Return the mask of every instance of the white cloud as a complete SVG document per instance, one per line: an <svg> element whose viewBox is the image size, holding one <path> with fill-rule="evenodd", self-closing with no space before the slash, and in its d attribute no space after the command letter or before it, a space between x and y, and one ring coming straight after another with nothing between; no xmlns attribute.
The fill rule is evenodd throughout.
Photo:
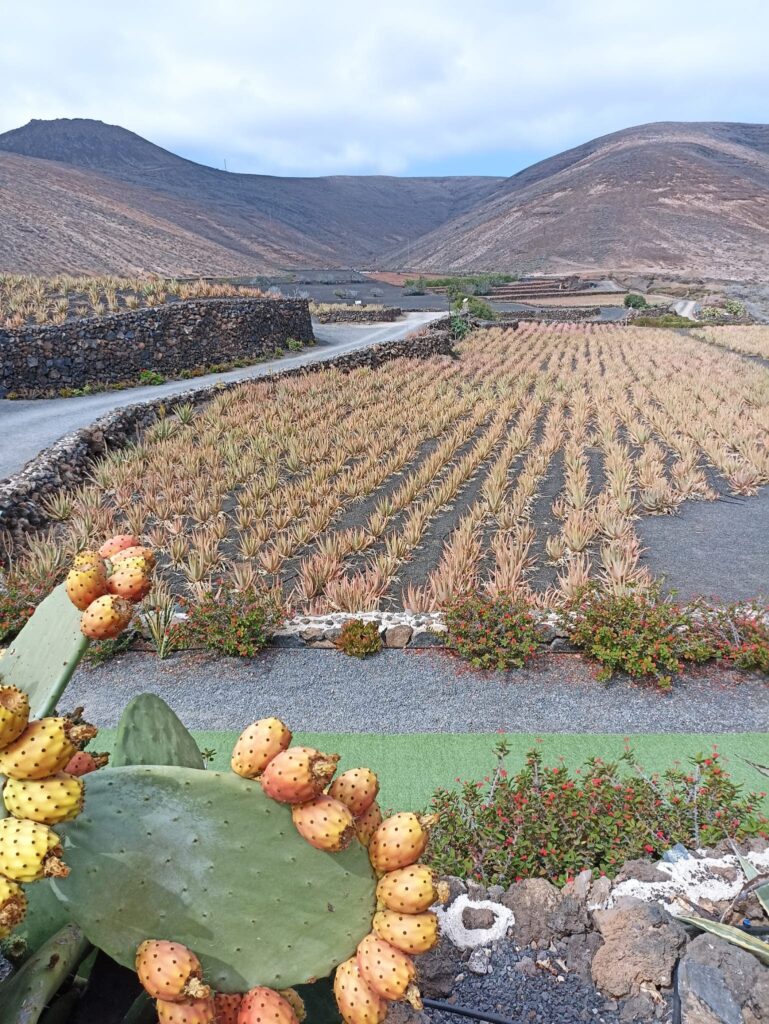
<svg viewBox="0 0 769 1024"><path fill-rule="evenodd" d="M754 0L737 0L729 5L703 0L616 0L545 0L526 4L505 0L393 0L377 5L341 0L221 0L216 4L194 0L95 5L92 0L9 2L2 4L0 131L18 126L33 117L88 116L119 124L169 148L217 163L225 157L232 169L280 173L405 173L411 166L450 165L472 172L482 168L484 154L508 151L511 172L519 165L516 154L549 153L626 126L652 120L765 120L769 73L765 50L769 29L769 9Z"/></svg>

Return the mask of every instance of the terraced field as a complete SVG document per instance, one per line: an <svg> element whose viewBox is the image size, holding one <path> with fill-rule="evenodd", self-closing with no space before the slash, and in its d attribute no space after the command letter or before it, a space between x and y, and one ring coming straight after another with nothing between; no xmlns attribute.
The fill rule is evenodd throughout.
<svg viewBox="0 0 769 1024"><path fill-rule="evenodd" d="M556 606L593 577L615 592L649 582L635 526L640 516L673 514L687 500L710 501L725 493L749 496L769 480L769 376L762 366L677 332L608 325L522 324L519 330L494 328L474 333L457 346L459 358L405 359L344 375L332 370L281 381L248 383L215 399L201 411L176 406L133 447L112 453L94 467L92 484L50 503L59 522L51 536L34 542L32 559L69 558L72 551L124 525L166 553L161 588L198 595L224 579L234 588L279 587L296 609L314 612L399 607L429 611L473 586Z"/></svg>

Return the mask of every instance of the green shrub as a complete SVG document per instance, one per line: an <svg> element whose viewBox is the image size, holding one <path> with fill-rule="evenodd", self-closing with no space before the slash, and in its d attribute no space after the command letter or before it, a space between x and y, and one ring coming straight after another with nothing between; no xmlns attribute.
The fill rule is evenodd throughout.
<svg viewBox="0 0 769 1024"><path fill-rule="evenodd" d="M460 340L466 336L471 331L471 327L467 320L458 314L451 317L451 328L452 334L455 340Z"/></svg>
<svg viewBox="0 0 769 1024"><path fill-rule="evenodd" d="M556 766L546 766L539 749L528 751L525 768L510 777L503 764L510 747L503 740L496 745L497 768L482 781L465 781L460 790L440 789L434 794L430 810L439 817L432 830L426 860L439 872L506 886L527 877L544 877L561 886L585 868L612 877L627 859L657 858L676 842L692 848L716 844L727 836L736 840L769 836L769 820L758 808L759 794L744 794L721 764L718 751L689 758L686 766L673 766L660 775L647 776L629 748L615 763L589 758L581 768L571 773L560 759Z"/></svg>
<svg viewBox="0 0 769 1024"><path fill-rule="evenodd" d="M129 650L134 639L134 630L127 630L115 638L91 642L84 656L84 661L89 664L97 666L108 662Z"/></svg>
<svg viewBox="0 0 769 1024"><path fill-rule="evenodd" d="M634 293L630 293L625 296L624 302L624 306L628 308L635 308L637 309L646 307L648 304L644 296Z"/></svg>
<svg viewBox="0 0 769 1024"><path fill-rule="evenodd" d="M487 320L495 320L497 317L497 313L488 303L481 299L470 295L467 299L467 304L466 308L469 314L480 319Z"/></svg>
<svg viewBox="0 0 769 1024"><path fill-rule="evenodd" d="M182 603L188 613L188 619L172 629L174 647L203 647L229 656L252 657L265 647L274 631L283 621L284 610L279 601L273 594L258 592L252 589L240 592L220 590L206 594L203 600L196 604Z"/></svg>
<svg viewBox="0 0 769 1024"><path fill-rule="evenodd" d="M476 668L505 670L522 667L537 651L539 639L536 622L530 610L525 604L505 598L496 598L475 595L462 598L445 611L446 632L444 641L447 647L467 660Z"/></svg>
<svg viewBox="0 0 769 1024"><path fill-rule="evenodd" d="M742 302L735 299L728 299L723 302L723 307L726 312L732 316L743 317L746 315L746 309Z"/></svg>
<svg viewBox="0 0 769 1024"><path fill-rule="evenodd" d="M0 585L0 639L0 645L10 640L19 633L34 611L36 606L42 601L50 589L47 585L31 586L14 581L7 580Z"/></svg>
<svg viewBox="0 0 769 1024"><path fill-rule="evenodd" d="M702 643L712 649L714 657L724 660L741 669L769 674L769 607L758 601L730 605L725 608L715 608L700 604L694 627Z"/></svg>
<svg viewBox="0 0 769 1024"><path fill-rule="evenodd" d="M597 678L607 681L617 669L632 676L649 678L662 688L669 688L672 682L671 675L681 670L683 661L703 662L715 656L713 645L694 625L692 612L660 596L658 586L647 593L633 593L620 596L602 592L590 585L564 619L571 641L603 666Z"/></svg>
<svg viewBox="0 0 769 1024"><path fill-rule="evenodd" d="M287 339L286 344L287 350L297 352L302 350L304 346L302 342L292 337Z"/></svg>
<svg viewBox="0 0 769 1024"><path fill-rule="evenodd" d="M139 375L139 383L145 385L159 385L165 383L166 379L163 375L156 371L147 369L143 369Z"/></svg>
<svg viewBox="0 0 769 1024"><path fill-rule="evenodd" d="M364 622L358 618L346 621L341 629L340 634L334 641L335 646L346 654L354 657L363 658L382 650L382 639L376 622Z"/></svg>

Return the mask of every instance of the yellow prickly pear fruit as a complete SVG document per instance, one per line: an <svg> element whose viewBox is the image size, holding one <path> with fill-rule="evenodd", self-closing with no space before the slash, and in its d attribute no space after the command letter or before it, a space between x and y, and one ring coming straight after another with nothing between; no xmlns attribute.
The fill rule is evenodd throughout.
<svg viewBox="0 0 769 1024"><path fill-rule="evenodd" d="M430 911L418 914L402 914L388 910L376 912L373 919L373 929L376 935L403 952L414 955L429 951L438 942L438 917Z"/></svg>
<svg viewBox="0 0 769 1024"><path fill-rule="evenodd" d="M120 534L110 538L99 548L98 553L102 558L108 559L112 559L115 554L128 548L141 546L141 542L139 538L133 535L127 534Z"/></svg>
<svg viewBox="0 0 769 1024"><path fill-rule="evenodd" d="M117 564L113 572L106 581L106 586L109 593L135 603L143 599L151 589L152 582L148 565L143 558L127 558Z"/></svg>
<svg viewBox="0 0 769 1024"><path fill-rule="evenodd" d="M300 1024L306 1019L307 1014L304 1002L298 992L294 988L278 989L278 994L284 998L289 1003L293 1010L296 1017Z"/></svg>
<svg viewBox="0 0 769 1024"><path fill-rule="evenodd" d="M141 558L145 563L148 570L152 570L155 566L156 562L155 554L151 548L139 545L122 549L111 556L110 561L115 569L125 560L131 558Z"/></svg>
<svg viewBox="0 0 769 1024"><path fill-rule="evenodd" d="M228 994L224 993L216 993L214 996L214 1003L216 1024L238 1024L238 1014L243 999L243 995L239 993Z"/></svg>
<svg viewBox="0 0 769 1024"><path fill-rule="evenodd" d="M270 988L259 986L248 991L243 997L237 1019L237 1024L299 1024L298 1019L291 1002L276 991Z"/></svg>
<svg viewBox="0 0 769 1024"><path fill-rule="evenodd" d="M388 1002L369 987L361 976L356 957L352 957L338 966L335 973L333 989L339 1011L346 1024L382 1024L388 1012Z"/></svg>
<svg viewBox="0 0 769 1024"><path fill-rule="evenodd" d="M23 889L15 882L0 876L0 939L7 937L11 932L23 919L26 913L27 905L27 899Z"/></svg>
<svg viewBox="0 0 769 1024"><path fill-rule="evenodd" d="M417 914L427 910L437 902L445 902L449 895L448 885L444 882L436 882L434 873L431 868L421 864L414 864L385 874L379 881L376 892L378 907L406 914Z"/></svg>
<svg viewBox="0 0 769 1024"><path fill-rule="evenodd" d="M135 967L140 982L146 991L152 998L171 1003L179 1003L190 1000L206 1000L211 996L211 990L202 980L202 967L196 955L184 945L175 942L162 940L144 940L136 950Z"/></svg>
<svg viewBox="0 0 769 1024"><path fill-rule="evenodd" d="M382 998L395 1001L407 999L415 1009L422 1009L422 1004L419 991L415 984L416 970L413 960L407 955L372 933L365 937L358 945L356 957L361 976L368 986Z"/></svg>
<svg viewBox="0 0 769 1024"><path fill-rule="evenodd" d="M0 752L0 773L14 779L42 779L61 771L76 751L76 743L83 730L68 719L59 717L48 717L30 722L21 734Z"/></svg>
<svg viewBox="0 0 769 1024"><path fill-rule="evenodd" d="M0 820L0 875L19 883L33 882L44 877L67 877L69 870L60 859L62 852L58 835L46 826L29 820L10 817Z"/></svg>
<svg viewBox="0 0 769 1024"><path fill-rule="evenodd" d="M276 718L264 718L251 723L240 735L233 749L231 760L232 771L246 778L257 778L275 756L288 748L293 735L283 722Z"/></svg>
<svg viewBox="0 0 769 1024"><path fill-rule="evenodd" d="M358 838L362 845L368 847L371 839L373 835L383 820L381 810L377 802L375 800L370 806L366 812L355 820L356 830Z"/></svg>
<svg viewBox="0 0 769 1024"><path fill-rule="evenodd" d="M120 634L130 622L133 615L132 605L126 599L110 594L95 599L85 610L81 618L81 630L86 637L99 640L114 638Z"/></svg>
<svg viewBox="0 0 769 1024"><path fill-rule="evenodd" d="M377 872L383 873L411 865L417 861L426 847L428 839L427 829L433 822L433 817L421 818L410 812L400 812L382 822L373 834L369 846L369 856L372 865Z"/></svg>
<svg viewBox="0 0 769 1024"><path fill-rule="evenodd" d="M73 558L71 569L95 569L102 572L106 577L106 568L104 560L97 551L89 550L83 550Z"/></svg>
<svg viewBox="0 0 769 1024"><path fill-rule="evenodd" d="M337 754L327 755L309 747L294 747L280 752L268 763L261 776L261 783L267 796L279 802L291 804L301 804L312 800L323 791L332 777L339 759Z"/></svg>
<svg viewBox="0 0 769 1024"><path fill-rule="evenodd" d="M301 836L315 848L328 852L339 852L348 846L356 834L353 815L345 804L327 795L322 794L313 800L292 808L292 816L295 827Z"/></svg>
<svg viewBox="0 0 769 1024"><path fill-rule="evenodd" d="M84 611L93 601L107 593L107 578L103 569L91 567L72 568L67 575L65 582L65 589L71 601L80 611Z"/></svg>
<svg viewBox="0 0 769 1024"><path fill-rule="evenodd" d="M172 1002L164 1000L157 1000L155 1005L159 1024L217 1024L216 1010L213 998L205 998L186 1000L178 1002Z"/></svg>
<svg viewBox="0 0 769 1024"><path fill-rule="evenodd" d="M18 738L27 726L30 708L28 695L16 687L12 686L0 686L0 750Z"/></svg>
<svg viewBox="0 0 769 1024"><path fill-rule="evenodd" d="M376 798L379 788L379 784L376 774L368 768L356 768L345 771L335 778L329 790L329 795L345 804L350 810L354 817L359 817L367 811Z"/></svg>
<svg viewBox="0 0 769 1024"><path fill-rule="evenodd" d="M81 779L64 772L60 772L52 776L37 780L20 780L8 779L3 789L3 797L5 806L9 813L17 818L26 818L47 825L55 825L75 818L82 811L84 784Z"/></svg>

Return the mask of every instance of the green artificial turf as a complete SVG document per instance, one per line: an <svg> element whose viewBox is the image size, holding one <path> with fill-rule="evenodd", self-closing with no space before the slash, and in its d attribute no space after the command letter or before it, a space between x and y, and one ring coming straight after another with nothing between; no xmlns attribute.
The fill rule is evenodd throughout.
<svg viewBox="0 0 769 1024"><path fill-rule="evenodd" d="M456 780L481 780L494 765L493 747L502 734L368 734L296 733L294 742L341 754L340 770L363 765L373 768L381 780L380 803L385 810L420 809L426 806L435 788L456 785ZM769 789L769 780L749 765L743 758L769 766L769 737L766 733L676 734L637 734L628 737L639 761L648 771L662 771L673 763L717 746L725 761L724 766L736 781L756 792ZM538 743L549 764L562 755L570 767L575 768L594 755L613 760L622 753L626 737L609 734L548 734L540 735L514 733L505 736L512 748L507 760L507 769L516 770L522 766L526 751ZM234 732L192 731L200 748L216 751L211 767L228 770L230 752L238 734ZM114 741L115 730L101 729L93 747L108 751ZM763 802L769 813L769 798Z"/></svg>

